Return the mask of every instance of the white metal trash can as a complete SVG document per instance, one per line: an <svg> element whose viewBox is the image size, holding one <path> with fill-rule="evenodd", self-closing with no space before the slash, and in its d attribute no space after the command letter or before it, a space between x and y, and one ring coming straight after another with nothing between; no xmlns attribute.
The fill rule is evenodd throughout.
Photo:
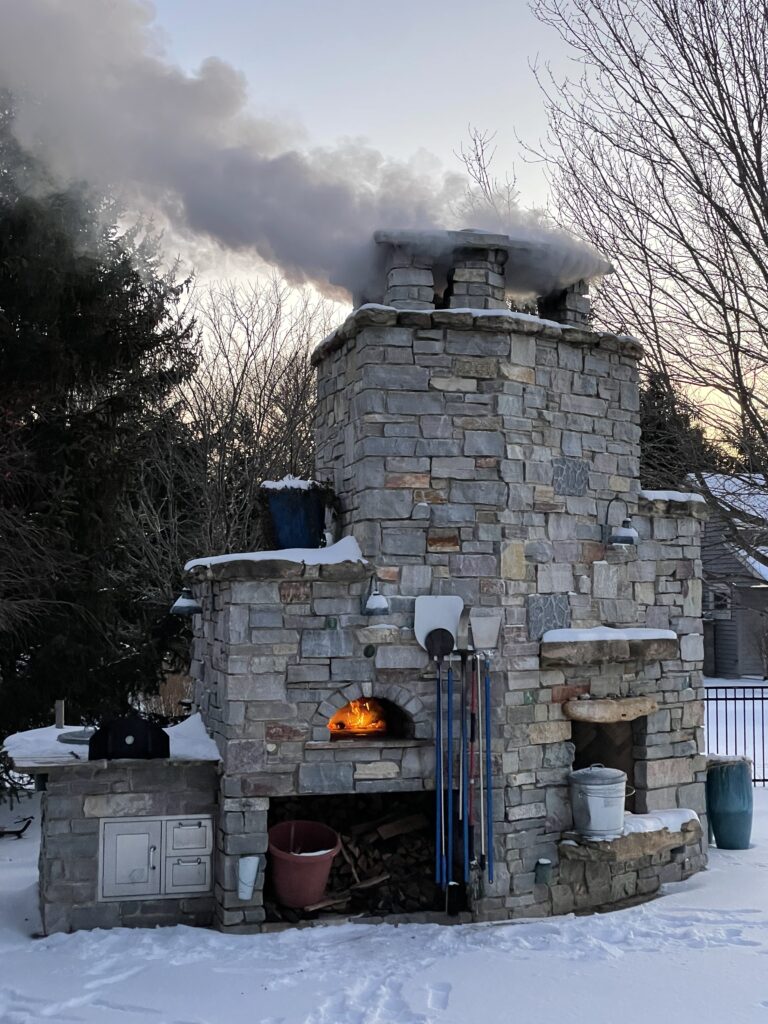
<svg viewBox="0 0 768 1024"><path fill-rule="evenodd" d="M585 838L598 839L616 838L623 835L627 776L625 772L598 764L573 771L568 775L575 830Z"/></svg>

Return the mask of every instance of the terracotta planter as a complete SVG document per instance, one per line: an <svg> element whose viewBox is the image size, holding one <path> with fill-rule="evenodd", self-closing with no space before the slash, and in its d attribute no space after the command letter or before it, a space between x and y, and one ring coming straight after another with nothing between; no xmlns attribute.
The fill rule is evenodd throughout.
<svg viewBox="0 0 768 1024"><path fill-rule="evenodd" d="M269 831L269 849L272 881L278 902L287 907L301 908L319 901L323 898L333 860L340 850L341 842L339 835L331 828L318 822L298 820L292 820L272 827Z"/></svg>

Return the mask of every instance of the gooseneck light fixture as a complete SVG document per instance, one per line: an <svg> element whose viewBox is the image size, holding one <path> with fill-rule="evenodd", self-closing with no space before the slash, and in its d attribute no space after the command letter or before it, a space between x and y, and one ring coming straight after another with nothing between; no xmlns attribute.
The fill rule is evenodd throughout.
<svg viewBox="0 0 768 1024"><path fill-rule="evenodd" d="M184 617L190 617L202 613L203 609L199 602L195 599L190 588L185 587L170 609L170 613Z"/></svg>
<svg viewBox="0 0 768 1024"><path fill-rule="evenodd" d="M613 528L609 537L607 544L611 546L627 546L637 544L639 537L638 531L633 527L631 516L627 516L623 520L621 525Z"/></svg>
<svg viewBox="0 0 768 1024"><path fill-rule="evenodd" d="M608 502L605 515L605 524L602 528L603 542L608 546L618 547L636 545L639 539L638 531L633 527L631 515L627 514L625 500L617 495ZM611 525L611 508L615 502L621 502L625 514L620 525Z"/></svg>
<svg viewBox="0 0 768 1024"><path fill-rule="evenodd" d="M389 610L389 603L387 599L379 590L378 581L372 576L370 587L365 601L363 605L363 614L371 616L386 614Z"/></svg>

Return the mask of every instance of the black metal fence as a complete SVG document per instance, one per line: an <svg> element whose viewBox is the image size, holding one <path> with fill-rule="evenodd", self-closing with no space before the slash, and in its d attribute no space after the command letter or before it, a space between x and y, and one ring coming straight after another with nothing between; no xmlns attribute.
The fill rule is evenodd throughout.
<svg viewBox="0 0 768 1024"><path fill-rule="evenodd" d="M705 690L705 714L706 748L709 754L746 755L753 760L753 785L766 786L766 752L767 748L766 721L768 710L768 682L729 685L709 684Z"/></svg>

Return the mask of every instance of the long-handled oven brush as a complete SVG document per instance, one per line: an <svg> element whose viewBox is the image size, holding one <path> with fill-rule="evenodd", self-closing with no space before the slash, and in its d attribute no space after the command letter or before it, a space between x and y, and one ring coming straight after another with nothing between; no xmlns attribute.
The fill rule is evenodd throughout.
<svg viewBox="0 0 768 1024"><path fill-rule="evenodd" d="M477 687L476 657L472 655L469 662L470 679L469 684L468 757L468 811L469 833L469 858L472 865L477 864L476 820L477 816L477 799L476 788L478 784L477 757L476 747L478 734L477 727L478 694Z"/></svg>
<svg viewBox="0 0 768 1024"><path fill-rule="evenodd" d="M470 855L469 850L469 831L470 827L469 812L469 790L470 786L469 771L469 730L468 725L469 703L467 689L467 672L468 650L460 650L461 670L461 697L460 712L461 716L460 731L460 771L459 812L462 828L463 872L463 879L466 884L469 880Z"/></svg>
<svg viewBox="0 0 768 1024"><path fill-rule="evenodd" d="M446 820L447 842L447 884L453 883L454 810L453 787L453 676L452 655L449 655L447 672L446 745L447 749L446 754L447 766L446 777L447 809Z"/></svg>
<svg viewBox="0 0 768 1024"><path fill-rule="evenodd" d="M435 757L436 761L435 780L435 791L436 795L435 808L436 821L435 832L435 872L436 882L444 888L447 883L445 802L444 784L445 780L445 767L443 761L443 751L442 668L443 659L453 651L454 641L453 634L446 629L435 628L426 635L424 643L428 654L437 664L436 681L435 736Z"/></svg>
<svg viewBox="0 0 768 1024"><path fill-rule="evenodd" d="M480 838L480 853L479 862L481 870L485 870L486 864L486 843L487 837L485 817L486 806L484 768L484 731L480 723L484 722L484 698L483 687L481 686L480 657L479 653L475 656L476 664L478 712L478 727L477 732L479 759L480 764L478 773L479 785Z"/></svg>
<svg viewBox="0 0 768 1024"><path fill-rule="evenodd" d="M485 789L487 802L486 815L486 822L487 834L486 841L488 876L489 882L493 882L494 874L493 819L493 784L491 742L491 716L490 707L491 695L490 672L490 654L486 652L484 662L484 701L485 723L485 753L486 761L485 765L486 783Z"/></svg>

